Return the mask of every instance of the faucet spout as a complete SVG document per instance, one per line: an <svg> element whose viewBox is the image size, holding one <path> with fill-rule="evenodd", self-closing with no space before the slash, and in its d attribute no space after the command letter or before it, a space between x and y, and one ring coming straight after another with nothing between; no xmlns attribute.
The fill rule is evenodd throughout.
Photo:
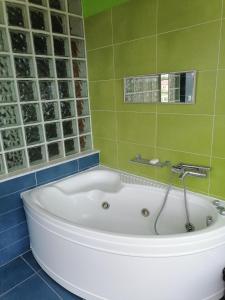
<svg viewBox="0 0 225 300"><path fill-rule="evenodd" d="M184 172L180 174L179 178L183 180L188 176L197 177L207 177L207 173L206 172L190 171L184 171Z"/></svg>

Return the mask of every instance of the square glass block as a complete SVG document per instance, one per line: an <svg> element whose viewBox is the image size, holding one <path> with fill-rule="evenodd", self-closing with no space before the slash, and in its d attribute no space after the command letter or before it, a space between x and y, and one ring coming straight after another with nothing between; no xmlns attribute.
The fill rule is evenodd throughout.
<svg viewBox="0 0 225 300"><path fill-rule="evenodd" d="M65 10L65 7L64 0L49 0L49 7L52 9L61 10Z"/></svg>
<svg viewBox="0 0 225 300"><path fill-rule="evenodd" d="M40 146L36 147L33 147L28 149L29 162L31 166L34 165L38 164L43 163L46 161L45 156L45 151L44 146Z"/></svg>
<svg viewBox="0 0 225 300"><path fill-rule="evenodd" d="M61 115L62 119L71 118L75 116L75 114L74 101L61 101L60 105L61 107Z"/></svg>
<svg viewBox="0 0 225 300"><path fill-rule="evenodd" d="M46 19L46 16L45 11L41 10L39 10L31 8L30 11L30 18L32 30L33 29L46 31L44 30L48 30Z"/></svg>
<svg viewBox="0 0 225 300"><path fill-rule="evenodd" d="M16 102L16 98L15 85L14 81L0 81L0 103L15 102Z"/></svg>
<svg viewBox="0 0 225 300"><path fill-rule="evenodd" d="M48 150L49 160L53 160L58 158L62 156L62 147L60 142L56 142L54 143L48 144Z"/></svg>
<svg viewBox="0 0 225 300"><path fill-rule="evenodd" d="M58 81L58 85L59 97L60 99L73 98L73 96L72 83L69 81Z"/></svg>
<svg viewBox="0 0 225 300"><path fill-rule="evenodd" d="M5 30L1 28L0 29L0 52L4 52L8 51L8 44Z"/></svg>
<svg viewBox="0 0 225 300"><path fill-rule="evenodd" d="M43 1L41 0L28 0L29 2L37 5L43 5Z"/></svg>
<svg viewBox="0 0 225 300"><path fill-rule="evenodd" d="M23 122L24 124L31 123L39 122L41 120L40 116L40 112L38 104L24 104L26 105L22 105L22 110Z"/></svg>
<svg viewBox="0 0 225 300"><path fill-rule="evenodd" d="M69 61L61 59L57 59L56 62L56 69L57 77L60 78L66 78L70 77L70 74Z"/></svg>
<svg viewBox="0 0 225 300"><path fill-rule="evenodd" d="M57 102L47 102L42 104L42 108L44 121L48 121L57 120L59 117L58 109L58 105Z"/></svg>
<svg viewBox="0 0 225 300"><path fill-rule="evenodd" d="M71 48L72 56L76 58L85 58L85 47L84 40L78 39L71 39Z"/></svg>
<svg viewBox="0 0 225 300"><path fill-rule="evenodd" d="M89 115L89 101L87 100L77 100L76 103L77 111L77 115L80 116L85 116Z"/></svg>
<svg viewBox="0 0 225 300"><path fill-rule="evenodd" d="M33 77L33 63L31 59L30 58L22 57L15 57L14 59L16 71L16 76L22 78L26 78Z"/></svg>
<svg viewBox="0 0 225 300"><path fill-rule="evenodd" d="M7 167L9 172L17 171L17 170L25 168L26 166L25 151L23 150L20 150L11 152L5 154Z"/></svg>
<svg viewBox="0 0 225 300"><path fill-rule="evenodd" d="M49 123L45 124L45 126L46 140L49 141L56 140L61 138L60 125L59 123Z"/></svg>
<svg viewBox="0 0 225 300"><path fill-rule="evenodd" d="M20 101L24 102L29 101L36 101L38 97L37 96L36 86L35 82L31 81L18 81L18 86Z"/></svg>
<svg viewBox="0 0 225 300"><path fill-rule="evenodd" d="M3 160L3 156L1 154L0 157L0 175L4 174L5 172Z"/></svg>
<svg viewBox="0 0 225 300"><path fill-rule="evenodd" d="M76 80L75 83L75 90L76 98L87 98L88 96L88 88L87 81L83 80Z"/></svg>
<svg viewBox="0 0 225 300"><path fill-rule="evenodd" d="M51 81L39 81L39 86L41 99L44 100L49 100L56 99L55 92L56 91L55 86L55 82Z"/></svg>
<svg viewBox="0 0 225 300"><path fill-rule="evenodd" d="M0 76L1 78L5 78L12 77L12 73L11 64L8 56L0 56Z"/></svg>
<svg viewBox="0 0 225 300"><path fill-rule="evenodd" d="M81 0L68 0L68 9L69 13L70 13L78 15L80 15L81 17L82 13L82 5Z"/></svg>
<svg viewBox="0 0 225 300"><path fill-rule="evenodd" d="M72 16L69 17L70 31L71 35L79 37L84 37L83 20L82 18L76 17L70 17Z"/></svg>
<svg viewBox="0 0 225 300"><path fill-rule="evenodd" d="M23 146L24 145L23 141L22 130L21 128L12 128L14 129L9 129L2 131L2 139L4 150L8 150L18 148Z"/></svg>
<svg viewBox="0 0 225 300"><path fill-rule="evenodd" d="M3 1L0 1L0 24L4 24L3 8Z"/></svg>
<svg viewBox="0 0 225 300"><path fill-rule="evenodd" d="M53 33L57 33L64 34L66 33L65 17L62 15L55 14L51 14L52 31Z"/></svg>
<svg viewBox="0 0 225 300"><path fill-rule="evenodd" d="M7 4L7 8L8 24L10 26L25 27L26 22L25 21L25 10L23 6Z"/></svg>
<svg viewBox="0 0 225 300"><path fill-rule="evenodd" d="M20 120L18 110L19 112L18 106L16 105L8 105L6 106L0 106L0 127L5 127L18 125L21 123Z"/></svg>
<svg viewBox="0 0 225 300"><path fill-rule="evenodd" d="M89 132L91 131L90 126L90 119L89 117L87 118L82 118L78 119L78 126L80 136L82 134L90 133Z"/></svg>
<svg viewBox="0 0 225 300"><path fill-rule="evenodd" d="M76 124L75 120L69 120L65 121L62 123L63 127L63 136L66 137L73 136L77 135Z"/></svg>
<svg viewBox="0 0 225 300"><path fill-rule="evenodd" d="M38 77L43 78L47 78L52 77L52 61L51 59L43 58L36 58L36 62L37 66Z"/></svg>
<svg viewBox="0 0 225 300"><path fill-rule="evenodd" d="M12 47L12 51L15 53L30 53L30 46L29 35L26 33L19 31L10 31L11 43Z"/></svg>
<svg viewBox="0 0 225 300"><path fill-rule="evenodd" d="M66 156L74 154L79 152L78 141L77 139L68 139L64 141L64 144Z"/></svg>
<svg viewBox="0 0 225 300"><path fill-rule="evenodd" d="M68 47L67 40L62 38L54 37L53 40L54 46L54 50L55 56L68 56Z"/></svg>
<svg viewBox="0 0 225 300"><path fill-rule="evenodd" d="M29 126L25 127L25 131L26 141L27 145L39 144L39 143L43 142L43 133L41 124L36 126Z"/></svg>
<svg viewBox="0 0 225 300"><path fill-rule="evenodd" d="M82 136L79 138L80 146L80 150L82 151L86 151L92 149L92 144L91 135L85 135L87 136Z"/></svg>
<svg viewBox="0 0 225 300"><path fill-rule="evenodd" d="M49 36L45 35L35 34L33 34L33 38L35 53L37 55L51 55L51 48L50 43Z"/></svg>
<svg viewBox="0 0 225 300"><path fill-rule="evenodd" d="M84 61L73 61L73 69L74 77L77 78L85 78L87 77L86 66L86 62Z"/></svg>

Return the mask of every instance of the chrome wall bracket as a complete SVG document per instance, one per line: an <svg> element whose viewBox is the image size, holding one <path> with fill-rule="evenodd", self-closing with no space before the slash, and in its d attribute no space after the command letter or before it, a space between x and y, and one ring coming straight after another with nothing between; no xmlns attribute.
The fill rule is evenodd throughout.
<svg viewBox="0 0 225 300"><path fill-rule="evenodd" d="M160 160L156 159L151 159L141 158L143 157L139 154L138 154L134 157L136 158L131 159L130 162L138 164L147 165L149 166L161 168L166 167L171 165L170 161L165 161L161 162Z"/></svg>

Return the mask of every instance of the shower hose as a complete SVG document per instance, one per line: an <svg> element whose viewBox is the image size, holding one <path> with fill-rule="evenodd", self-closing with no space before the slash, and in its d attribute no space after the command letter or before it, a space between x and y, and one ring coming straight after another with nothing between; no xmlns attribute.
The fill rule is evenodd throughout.
<svg viewBox="0 0 225 300"><path fill-rule="evenodd" d="M190 221L190 215L188 206L187 193L185 181L185 178L182 179L182 180L184 196L184 204L185 208L186 220L185 228L187 232L191 232L195 230L194 226ZM163 203L156 217L154 224L154 231L156 235L160 235L160 234L157 228L159 219L166 205L170 191L171 191L173 185L173 181L172 174L169 181L169 183L164 198Z"/></svg>

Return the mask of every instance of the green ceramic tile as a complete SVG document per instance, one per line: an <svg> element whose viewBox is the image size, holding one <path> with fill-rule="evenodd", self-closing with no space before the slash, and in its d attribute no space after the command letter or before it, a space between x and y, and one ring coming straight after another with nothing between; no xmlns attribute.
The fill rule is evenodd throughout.
<svg viewBox="0 0 225 300"><path fill-rule="evenodd" d="M96 137L110 139L116 139L116 115L114 112L102 111L92 111L92 123L93 135Z"/></svg>
<svg viewBox="0 0 225 300"><path fill-rule="evenodd" d="M225 161L224 159L214 158L213 157L212 162L211 181L209 193L217 197L225 199L225 186L224 182L225 174Z"/></svg>
<svg viewBox="0 0 225 300"><path fill-rule="evenodd" d="M103 81L89 82L89 87L90 99L91 109L94 110L114 110L115 108L114 89L114 80L109 80L107 81Z"/></svg>
<svg viewBox="0 0 225 300"><path fill-rule="evenodd" d="M83 5L84 17L88 17L89 16L98 14L100 12L110 9L115 6L120 5L128 1L130 0L127 0L89 0L83 0L82 3Z"/></svg>
<svg viewBox="0 0 225 300"><path fill-rule="evenodd" d="M124 141L131 142L148 146L154 146L155 144L155 137L156 129L155 131L156 121L156 114L146 113L124 112L117 112L118 128L118 138L120 141Z"/></svg>
<svg viewBox="0 0 225 300"><path fill-rule="evenodd" d="M155 169L154 167L137 164L131 162L129 161L137 155L135 154L141 153L143 157L149 158L154 157L154 148L132 144L131 143L119 142L118 145L118 151L119 169L129 172L136 175L143 176L149 178L155 178Z"/></svg>
<svg viewBox="0 0 225 300"><path fill-rule="evenodd" d="M119 111L127 111L146 112L155 112L156 110L156 104L151 103L147 104L148 103L135 104L125 103L124 100L124 80L122 79L117 79L119 80L115 80L115 86L116 104L116 110Z"/></svg>
<svg viewBox="0 0 225 300"><path fill-rule="evenodd" d="M222 26L222 31L221 42L220 57L219 64L219 68L225 68L225 19L223 19Z"/></svg>
<svg viewBox="0 0 225 300"><path fill-rule="evenodd" d="M220 18L221 16L222 0L213 0L208 3L204 0L185 1L175 0L159 0L158 17L158 32L165 32L178 29L178 28L190 26L201 23L206 22Z"/></svg>
<svg viewBox="0 0 225 300"><path fill-rule="evenodd" d="M206 24L182 30L159 35L158 38L158 54L157 58L158 66L158 71L163 72L173 71L196 70L201 70L216 69L217 65L218 54L219 36L219 22L215 22Z"/></svg>
<svg viewBox="0 0 225 300"><path fill-rule="evenodd" d="M104 139L95 137L94 140L94 144L95 148L100 150L100 163L109 167L116 168L118 167L117 162L117 143L114 141Z"/></svg>
<svg viewBox="0 0 225 300"><path fill-rule="evenodd" d="M155 73L156 69L156 39L153 37L147 38L130 42L125 43L115 46L115 66L116 78L122 78L127 76L131 76L148 74Z"/></svg>
<svg viewBox="0 0 225 300"><path fill-rule="evenodd" d="M113 44L112 43L112 26L111 15L111 11L109 10L96 15L85 19L86 44L88 50L93 49Z"/></svg>
<svg viewBox="0 0 225 300"><path fill-rule="evenodd" d="M224 139L225 133L225 115L219 115L215 117L214 131L213 150L213 155L219 157L225 158L225 137Z"/></svg>
<svg viewBox="0 0 225 300"><path fill-rule="evenodd" d="M98 80L105 80L112 79L114 78L113 65L113 47L105 47L107 48L103 48L96 50L95 50L88 52L88 64L89 76L89 80L97 81Z"/></svg>
<svg viewBox="0 0 225 300"><path fill-rule="evenodd" d="M174 150L188 152L205 155L209 155L211 148L212 122L212 117L208 116L202 116L171 114L172 115L160 114L158 116L157 146L160 147Z"/></svg>
<svg viewBox="0 0 225 300"><path fill-rule="evenodd" d="M193 164L206 166L210 166L210 156L203 156L187 153L175 151L161 149L157 149L157 157L162 161L170 160L172 166L173 165L181 162L189 164ZM166 167L164 168L157 168L156 171L157 180L167 183L171 182L177 186L183 187L182 181L179 179L179 175L172 173L170 167ZM209 180L209 176L208 178L204 178L186 177L185 182L186 186L193 191L199 192L206 193L208 192Z"/></svg>
<svg viewBox="0 0 225 300"><path fill-rule="evenodd" d="M137 1L130 1L123 5L113 8L112 13L113 11L113 30L114 42L127 41L145 36L156 34L156 0L141 0Z"/></svg>
<svg viewBox="0 0 225 300"><path fill-rule="evenodd" d="M197 72L196 77L196 99L195 104L191 105L175 104L158 104L158 112L165 113L172 113L195 114L213 114L214 112L215 93L216 79L216 71L205 71L203 72Z"/></svg>
<svg viewBox="0 0 225 300"><path fill-rule="evenodd" d="M225 84L224 86L225 78L225 70L220 70L218 73L217 93L216 102L216 114L225 114Z"/></svg>

